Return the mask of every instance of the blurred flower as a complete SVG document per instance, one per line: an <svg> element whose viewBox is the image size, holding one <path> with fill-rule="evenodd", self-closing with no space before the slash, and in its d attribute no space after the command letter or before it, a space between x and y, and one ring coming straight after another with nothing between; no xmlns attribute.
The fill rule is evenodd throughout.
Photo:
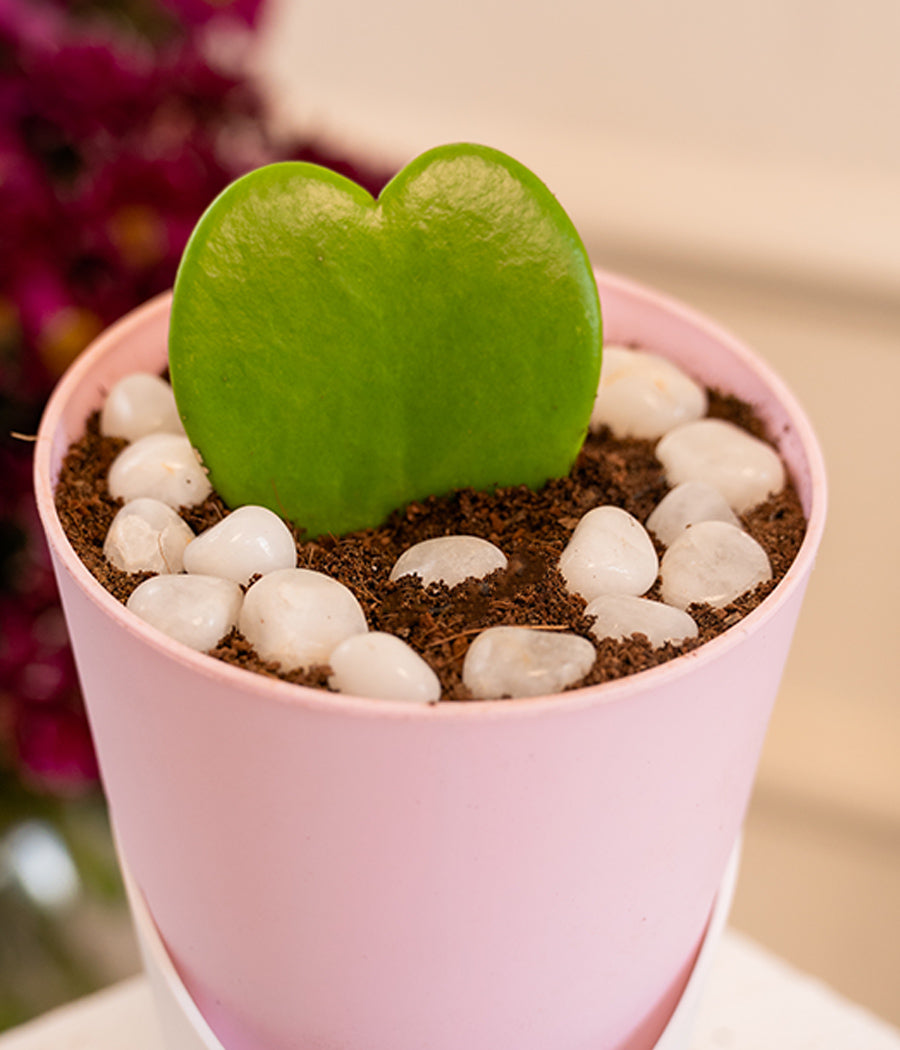
<svg viewBox="0 0 900 1050"><path fill-rule="evenodd" d="M164 0L166 6L173 10L180 18L193 25L202 25L212 18L220 17L224 14L234 17L250 25L254 24L262 6L262 0Z"/></svg>
<svg viewBox="0 0 900 1050"><path fill-rule="evenodd" d="M0 227L7 247L0 255L0 617L0 763L15 762L31 785L68 793L95 782L97 771L47 554L31 497L29 443L18 435L33 435L45 400L56 379L102 327L171 284L183 249L200 214L222 188L240 174L271 160L295 158L325 163L377 191L387 178L323 151L313 142L275 143L267 132L263 102L236 65L251 43L260 0L0 0Z"/></svg>

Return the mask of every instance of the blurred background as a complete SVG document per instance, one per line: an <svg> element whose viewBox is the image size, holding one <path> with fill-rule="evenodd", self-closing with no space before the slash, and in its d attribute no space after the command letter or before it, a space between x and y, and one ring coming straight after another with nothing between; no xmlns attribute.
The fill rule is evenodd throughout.
<svg viewBox="0 0 900 1050"><path fill-rule="evenodd" d="M772 724L748 821L732 925L845 994L900 1025L900 689L894 650L900 622L894 595L900 575L894 524L900 511L896 393L900 386L900 8L893 0L764 0L750 4L558 1L551 8L528 0L314 4L296 0L59 0L0 0L0 567L0 1029L136 970L137 963L78 689L30 497L30 436L55 378L97 330L171 282L187 233L206 204L231 178L265 161L294 156L330 164L374 190L421 149L455 139L482 141L508 151L535 170L571 212L595 263L655 285L714 317L754 346L793 387L820 434L831 478L829 524Z"/></svg>

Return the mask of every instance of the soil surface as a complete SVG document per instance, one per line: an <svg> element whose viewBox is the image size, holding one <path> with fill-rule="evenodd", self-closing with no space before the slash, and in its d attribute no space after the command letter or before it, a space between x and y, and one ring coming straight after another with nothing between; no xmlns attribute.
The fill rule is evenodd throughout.
<svg viewBox="0 0 900 1050"><path fill-rule="evenodd" d="M349 587L363 606L370 628L394 633L415 647L441 678L444 700L471 700L461 680L462 661L471 638L488 625L517 624L575 631L592 641L598 654L591 672L572 688L614 679L652 667L699 646L738 622L773 590L797 554L807 525L796 493L792 486L745 514L741 523L768 553L775 578L722 609L693 605L689 611L699 625L699 638L654 650L641 634L624 641L593 639L583 600L568 593L555 565L581 515L601 504L619 505L643 522L668 489L651 440L616 439L606 430L590 436L568 478L551 481L537 493L523 487L497 489L493 494L466 490L406 506L379 528L306 542L297 534L298 565L329 574ZM123 603L147 574L126 574L109 565L102 553L105 534L120 504L108 495L106 472L125 442L100 436L97 413L90 419L85 436L69 449L55 494L59 517L76 552L96 579ZM424 589L414 577L389 582L389 571L401 552L419 540L454 533L475 535L493 542L508 556L508 567L480 580L469 580L451 589L436 583ZM262 662L236 629L213 651L213 655L252 671L327 689L327 666L283 674L277 664ZM730 420L764 438L764 429L749 405L711 390L709 415ZM200 507L182 509L183 516L197 533L220 520L228 511L214 493ZM647 596L658 597L659 580Z"/></svg>

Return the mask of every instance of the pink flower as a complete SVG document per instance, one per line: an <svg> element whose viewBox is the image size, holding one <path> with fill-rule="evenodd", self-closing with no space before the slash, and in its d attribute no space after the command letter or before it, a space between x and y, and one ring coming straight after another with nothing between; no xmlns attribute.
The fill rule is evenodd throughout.
<svg viewBox="0 0 900 1050"><path fill-rule="evenodd" d="M164 4L177 15L182 22L189 26L200 26L212 19L227 16L251 26L256 22L263 5L262 0L163 0Z"/></svg>
<svg viewBox="0 0 900 1050"><path fill-rule="evenodd" d="M262 101L233 66L218 68L212 58L217 41L234 42L234 35L216 35L228 21L244 40L259 15L263 0L132 0L120 8L101 0L0 0L0 228L11 249L0 254L0 577L0 758L12 754L33 783L66 792L95 779L97 771L72 659L61 623L58 596L30 491L30 448L7 438L11 431L34 433L43 402L58 374L96 331L171 284L184 246L199 216L220 190L250 168L278 159L305 159L334 167L376 192L388 175L359 168L307 141L276 147L267 134Z"/></svg>
<svg viewBox="0 0 900 1050"><path fill-rule="evenodd" d="M136 120L141 120L159 87L155 74L153 51L141 42L116 43L99 36L93 39L76 40L54 49L43 49L22 57L23 72L29 78L34 124L26 129L38 151L49 152L56 140L94 153L113 148L115 139L133 129ZM40 135L47 137L47 145L41 141Z"/></svg>
<svg viewBox="0 0 900 1050"><path fill-rule="evenodd" d="M88 726L82 711L60 706L53 708L19 708L14 724L14 737L26 780L40 790L69 795L82 793L97 781L99 772Z"/></svg>
<svg viewBox="0 0 900 1050"><path fill-rule="evenodd" d="M46 546L41 533L33 500L27 490L14 499L8 489L0 507L0 520L18 523L19 538L2 568L8 585L0 594L0 737L5 724L9 736L6 747L12 747L29 782L45 790L70 793L90 787L97 780L97 767L61 609ZM29 456L3 457L12 482L27 468Z"/></svg>

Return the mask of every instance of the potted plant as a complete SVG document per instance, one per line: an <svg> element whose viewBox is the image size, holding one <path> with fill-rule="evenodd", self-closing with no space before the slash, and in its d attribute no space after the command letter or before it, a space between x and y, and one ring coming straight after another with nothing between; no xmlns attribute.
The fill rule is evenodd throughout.
<svg viewBox="0 0 900 1050"><path fill-rule="evenodd" d="M743 820L766 727L824 524L825 484L821 455L808 421L792 395L760 359L719 327L671 300L610 274L596 273L606 340L651 347L703 381L752 403L777 445L809 520L805 541L784 579L756 610L716 639L661 666L605 684L537 698L419 706L329 693L246 672L188 649L135 618L100 586L73 552L54 509L54 484L66 451L115 380L131 372L165 370L171 300L161 296L108 330L70 369L48 404L36 446L35 486L74 647L115 832L130 875L181 981L226 1050L315 1046L385 1050L649 1048L657 1041L685 989Z"/></svg>

